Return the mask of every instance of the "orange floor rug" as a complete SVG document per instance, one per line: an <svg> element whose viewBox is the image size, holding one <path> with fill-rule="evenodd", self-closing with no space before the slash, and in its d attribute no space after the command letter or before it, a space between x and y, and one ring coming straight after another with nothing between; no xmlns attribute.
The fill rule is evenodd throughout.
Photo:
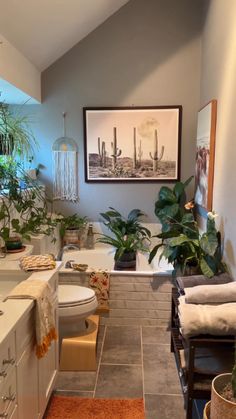
<svg viewBox="0 0 236 419"><path fill-rule="evenodd" d="M52 397L46 413L43 419L145 419L143 399L126 399L122 400L110 399L103 399L83 398L71 396L70 397L64 396L58 396L56 395Z"/></svg>

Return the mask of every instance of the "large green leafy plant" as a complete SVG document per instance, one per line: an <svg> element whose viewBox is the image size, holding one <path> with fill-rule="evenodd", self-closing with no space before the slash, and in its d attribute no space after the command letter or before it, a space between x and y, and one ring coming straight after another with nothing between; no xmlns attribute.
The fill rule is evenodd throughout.
<svg viewBox="0 0 236 419"><path fill-rule="evenodd" d="M186 204L185 189L192 179L190 177L185 183L177 182L172 190L167 187L162 187L159 193L159 196L155 206L155 213L160 220L162 225L162 232L156 236L161 240L151 251L149 259L150 263L155 256L158 250L162 247L162 252L160 257L164 257L174 266L174 272L179 271L183 274L189 273L193 267L195 272L201 273L209 277L226 270L226 265L222 262L221 243L221 237L215 226L215 213L208 213L206 231L201 234L193 212L194 205L192 201Z"/></svg>
<svg viewBox="0 0 236 419"><path fill-rule="evenodd" d="M43 188L39 186L36 182L29 177L20 164L15 162L12 158L8 158L4 161L2 157L0 160L0 235L6 242L12 234L17 234L25 239L30 240L30 234L37 234L42 233L52 236L52 240L54 240L54 229L57 223L48 213L48 206L49 200L45 199L45 194Z"/></svg>
<svg viewBox="0 0 236 419"><path fill-rule="evenodd" d="M130 253L138 251L148 251L148 245L151 234L149 230L140 223L140 219L145 215L139 209L135 209L131 210L127 217L128 218L123 217L120 212L109 206L109 211L100 214L104 218L104 223L113 235L102 234L96 241L113 246L116 249L115 254L115 260L118 260L125 253Z"/></svg>

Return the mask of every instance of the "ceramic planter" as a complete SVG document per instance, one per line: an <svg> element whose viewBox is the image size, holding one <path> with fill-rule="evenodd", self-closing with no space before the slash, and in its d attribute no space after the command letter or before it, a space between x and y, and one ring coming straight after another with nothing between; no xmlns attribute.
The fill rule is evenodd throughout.
<svg viewBox="0 0 236 419"><path fill-rule="evenodd" d="M7 239L5 243L7 250L13 251L14 250L18 250L22 248L22 241L20 237L18 236L12 236Z"/></svg>
<svg viewBox="0 0 236 419"><path fill-rule="evenodd" d="M136 268L136 253L134 252L126 252L128 253L123 253L123 254L119 259L115 261L115 264L114 269L117 270L135 270Z"/></svg>
<svg viewBox="0 0 236 419"><path fill-rule="evenodd" d="M203 419L210 419L211 415L210 417L210 410L211 402L209 402L211 401L207 402L204 408L203 417Z"/></svg>
<svg viewBox="0 0 236 419"><path fill-rule="evenodd" d="M75 228L73 229L66 229L65 232L63 239L63 242L65 245L70 244L75 244L79 245L80 244L79 233L80 235L80 230Z"/></svg>
<svg viewBox="0 0 236 419"><path fill-rule="evenodd" d="M211 414L210 419L231 419L236 418L236 403L227 400L220 395L222 390L231 380L231 373L222 374L215 377L212 382L211 401Z"/></svg>

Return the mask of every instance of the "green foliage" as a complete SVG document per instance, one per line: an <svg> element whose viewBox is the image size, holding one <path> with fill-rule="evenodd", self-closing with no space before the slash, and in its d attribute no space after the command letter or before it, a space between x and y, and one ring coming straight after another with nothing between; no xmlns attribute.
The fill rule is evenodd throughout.
<svg viewBox="0 0 236 419"><path fill-rule="evenodd" d="M129 213L127 218L124 218L118 211L111 207L109 207L109 211L100 214L104 218L104 223L111 232L113 236L109 236L105 234L101 235L97 240L99 242L111 245L117 249L115 255L115 260L119 259L124 253L140 251L147 251L148 249L147 243L148 243L151 236L150 232L147 228L143 227L138 220L145 215L138 209L134 209Z"/></svg>
<svg viewBox="0 0 236 419"><path fill-rule="evenodd" d="M85 228L87 223L87 219L86 215L85 217L78 216L80 215L76 213L75 214L68 216L63 216L63 217L58 219L58 220L60 223L60 235L63 239L66 230L81 230Z"/></svg>
<svg viewBox="0 0 236 419"><path fill-rule="evenodd" d="M13 114L10 110L8 105L4 103L0 103L0 148L1 154L10 155L14 157L18 156L27 160L29 160L34 153L34 147L38 148L38 144L35 138L29 125L29 118L21 113L15 113Z"/></svg>
<svg viewBox="0 0 236 419"><path fill-rule="evenodd" d="M52 236L52 240L54 240L54 229L57 223L48 214L48 207L49 200L45 198L43 189L25 173L20 164L15 162L12 158L8 157L3 163L3 160L0 161L0 194L2 199L0 201L0 236L6 241L12 233L20 235L23 239L30 239L30 234L37 234L42 233ZM19 185L24 184L24 189Z"/></svg>
<svg viewBox="0 0 236 419"><path fill-rule="evenodd" d="M194 267L196 271L208 277L212 277L214 275L227 270L226 265L222 262L221 245L221 237L215 226L215 217L214 213L208 213L206 233L200 234L199 229L192 210L194 206L192 201L186 204L185 189L194 177L190 177L185 183L177 182L172 190L167 187L161 187L158 199L155 205L155 212L162 225L162 232L156 236L162 241L152 249L149 258L150 263L160 248L163 248L160 258L165 257L174 267L174 273L179 269L184 275L190 267Z"/></svg>

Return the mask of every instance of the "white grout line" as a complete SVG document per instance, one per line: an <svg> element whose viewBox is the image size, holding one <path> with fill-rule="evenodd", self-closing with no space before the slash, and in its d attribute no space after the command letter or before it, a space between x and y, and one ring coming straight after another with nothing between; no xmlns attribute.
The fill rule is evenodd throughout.
<svg viewBox="0 0 236 419"><path fill-rule="evenodd" d="M93 394L93 398L95 398L95 394L97 386L99 372L100 370L101 361L103 350L105 339L106 334L107 326L105 325L103 338L101 348L100 356L98 362L97 373L95 383Z"/></svg>
<svg viewBox="0 0 236 419"><path fill-rule="evenodd" d="M135 367L139 366L138 367L142 366L141 362L140 364L132 363L109 363L105 362L105 364L103 361L102 365L111 366L131 366L129 367L137 366Z"/></svg>
<svg viewBox="0 0 236 419"><path fill-rule="evenodd" d="M149 393L145 393L145 395L156 395L163 396L163 397L167 395L168 396L173 396L177 397L175 396L183 397L182 393L177 393L179 394L173 393L153 393L147 392Z"/></svg>
<svg viewBox="0 0 236 419"><path fill-rule="evenodd" d="M145 398L144 394L145 396L144 383L144 372L143 357L143 346L142 331L142 326L140 326L140 330L141 344L141 354L142 370L142 384L143 394L144 406L144 410L145 408Z"/></svg>

